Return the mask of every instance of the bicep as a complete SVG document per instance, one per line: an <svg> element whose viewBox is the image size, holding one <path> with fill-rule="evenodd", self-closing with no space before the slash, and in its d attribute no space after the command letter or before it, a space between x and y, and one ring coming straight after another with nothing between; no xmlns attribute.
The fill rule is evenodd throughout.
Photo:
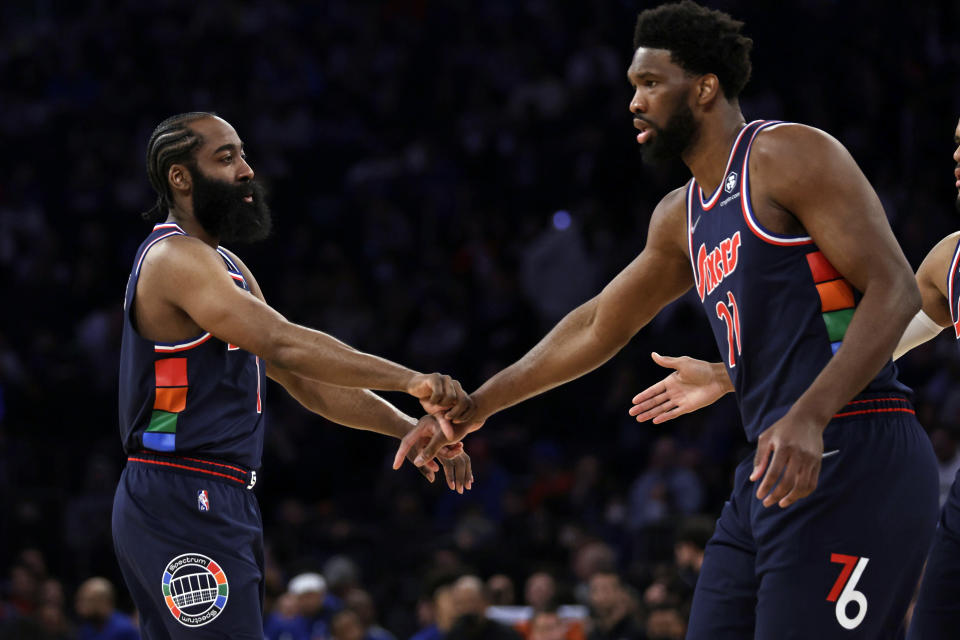
<svg viewBox="0 0 960 640"><path fill-rule="evenodd" d="M169 242L151 252L152 259L158 263L154 267L165 276L160 281L161 295L172 305L180 309L204 330L222 340L263 357L273 333L287 321L260 299L235 285L217 254L195 244Z"/></svg>
<svg viewBox="0 0 960 640"><path fill-rule="evenodd" d="M757 139L766 145L765 150L750 159L753 172L755 158L758 182L771 185L768 191L771 201L790 212L799 220L815 243L834 267L858 290L865 292L871 281L880 281L909 272L909 265L889 225L880 200L852 157L840 143L826 134L806 127L796 127L802 131L777 131Z"/></svg>
<svg viewBox="0 0 960 640"><path fill-rule="evenodd" d="M951 269L960 232L949 235L940 241L927 255L918 269L916 276L918 286L921 294L923 311L935 322L942 327L947 327L953 324L950 306L954 302L949 299L949 281L953 276Z"/></svg>

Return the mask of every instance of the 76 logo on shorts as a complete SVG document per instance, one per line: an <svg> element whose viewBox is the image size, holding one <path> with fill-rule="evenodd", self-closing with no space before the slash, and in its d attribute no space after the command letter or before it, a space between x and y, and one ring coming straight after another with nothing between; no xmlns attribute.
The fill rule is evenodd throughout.
<svg viewBox="0 0 960 640"><path fill-rule="evenodd" d="M839 624L847 630L852 630L861 624L867 613L867 597L855 588L869 561L869 558L833 553L830 558L830 562L844 565L827 598L827 602L836 602L835 613ZM853 602L857 607L856 615L852 617L848 616L848 607Z"/></svg>

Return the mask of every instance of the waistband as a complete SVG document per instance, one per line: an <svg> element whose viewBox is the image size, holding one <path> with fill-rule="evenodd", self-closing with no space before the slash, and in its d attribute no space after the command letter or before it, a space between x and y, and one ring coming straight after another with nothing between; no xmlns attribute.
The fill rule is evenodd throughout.
<svg viewBox="0 0 960 640"><path fill-rule="evenodd" d="M257 482L257 472L231 463L226 463L209 459L154 452L141 451L132 452L127 459L128 463L151 465L155 468L202 477L218 479L243 486L246 490L252 490Z"/></svg>
<svg viewBox="0 0 960 640"><path fill-rule="evenodd" d="M833 420L875 414L903 413L916 414L911 402L906 395L898 393L881 393L879 394L862 394L847 404L833 416Z"/></svg>

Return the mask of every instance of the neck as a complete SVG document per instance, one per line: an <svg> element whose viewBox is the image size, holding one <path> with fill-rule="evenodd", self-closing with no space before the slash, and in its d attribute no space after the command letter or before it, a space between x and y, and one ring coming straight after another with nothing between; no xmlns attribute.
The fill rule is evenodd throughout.
<svg viewBox="0 0 960 640"><path fill-rule="evenodd" d="M209 246L215 249L219 243L219 238L213 236L206 232L202 226L197 221L190 211L186 211L178 207L172 207L169 212L166 223L174 223L178 225L189 235L199 239Z"/></svg>
<svg viewBox="0 0 960 640"><path fill-rule="evenodd" d="M690 149L682 155L682 161L686 164L705 193L712 193L719 185L723 179L727 160L735 139L746 122L738 106L734 103L728 107L709 114L702 123L696 140Z"/></svg>

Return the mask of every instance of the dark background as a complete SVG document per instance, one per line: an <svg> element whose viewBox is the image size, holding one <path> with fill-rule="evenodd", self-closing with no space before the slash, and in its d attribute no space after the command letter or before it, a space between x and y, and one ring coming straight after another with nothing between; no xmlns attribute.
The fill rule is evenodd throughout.
<svg viewBox="0 0 960 640"><path fill-rule="evenodd" d="M651 209L665 192L689 178L682 166L656 172L641 164L628 107L632 91L626 79L638 2L396 0L385 2L74 2L0 3L0 543L1 599L20 602L13 568L24 565L24 549L39 550L46 572L71 595L78 582L98 573L120 583L108 532L112 493L124 461L117 434L116 383L123 289L136 248L150 228L138 215L154 202L144 170L145 144L154 125L172 113L213 110L237 127L255 172L270 188L276 234L262 245L235 248L257 276L269 302L287 317L419 370L450 372L470 389L524 353L562 314L595 293L641 250ZM632 395L661 377L648 352L718 357L697 300L689 296L670 307L600 371L496 416L467 443L475 463L476 489L462 497L426 483L410 468L390 471L394 441L333 426L301 409L275 384L267 393L269 431L258 489L271 556L269 592L277 594L292 574L344 553L356 563L386 626L403 638L416 629L413 605L442 550L482 577L503 571L520 583L534 568L548 566L570 593L578 581L570 560L587 540L602 540L614 549L622 576L642 590L657 563L671 563L673 530L686 512L716 515L729 489L731 469L748 451L732 399L664 426L638 425L626 414ZM846 145L875 187L914 267L939 238L956 228L952 138L960 111L960 7L952 0L878 4L867 0L763 2L708 2L743 19L754 42L753 77L741 98L745 117L794 120L825 129ZM957 351L947 334L903 359L903 379L918 391L916 406L926 428L942 433L951 459L960 403ZM658 463L686 478L678 496L631 498L658 441ZM565 231L553 225L560 210L573 220ZM390 398L412 414L417 409L402 397Z"/></svg>

